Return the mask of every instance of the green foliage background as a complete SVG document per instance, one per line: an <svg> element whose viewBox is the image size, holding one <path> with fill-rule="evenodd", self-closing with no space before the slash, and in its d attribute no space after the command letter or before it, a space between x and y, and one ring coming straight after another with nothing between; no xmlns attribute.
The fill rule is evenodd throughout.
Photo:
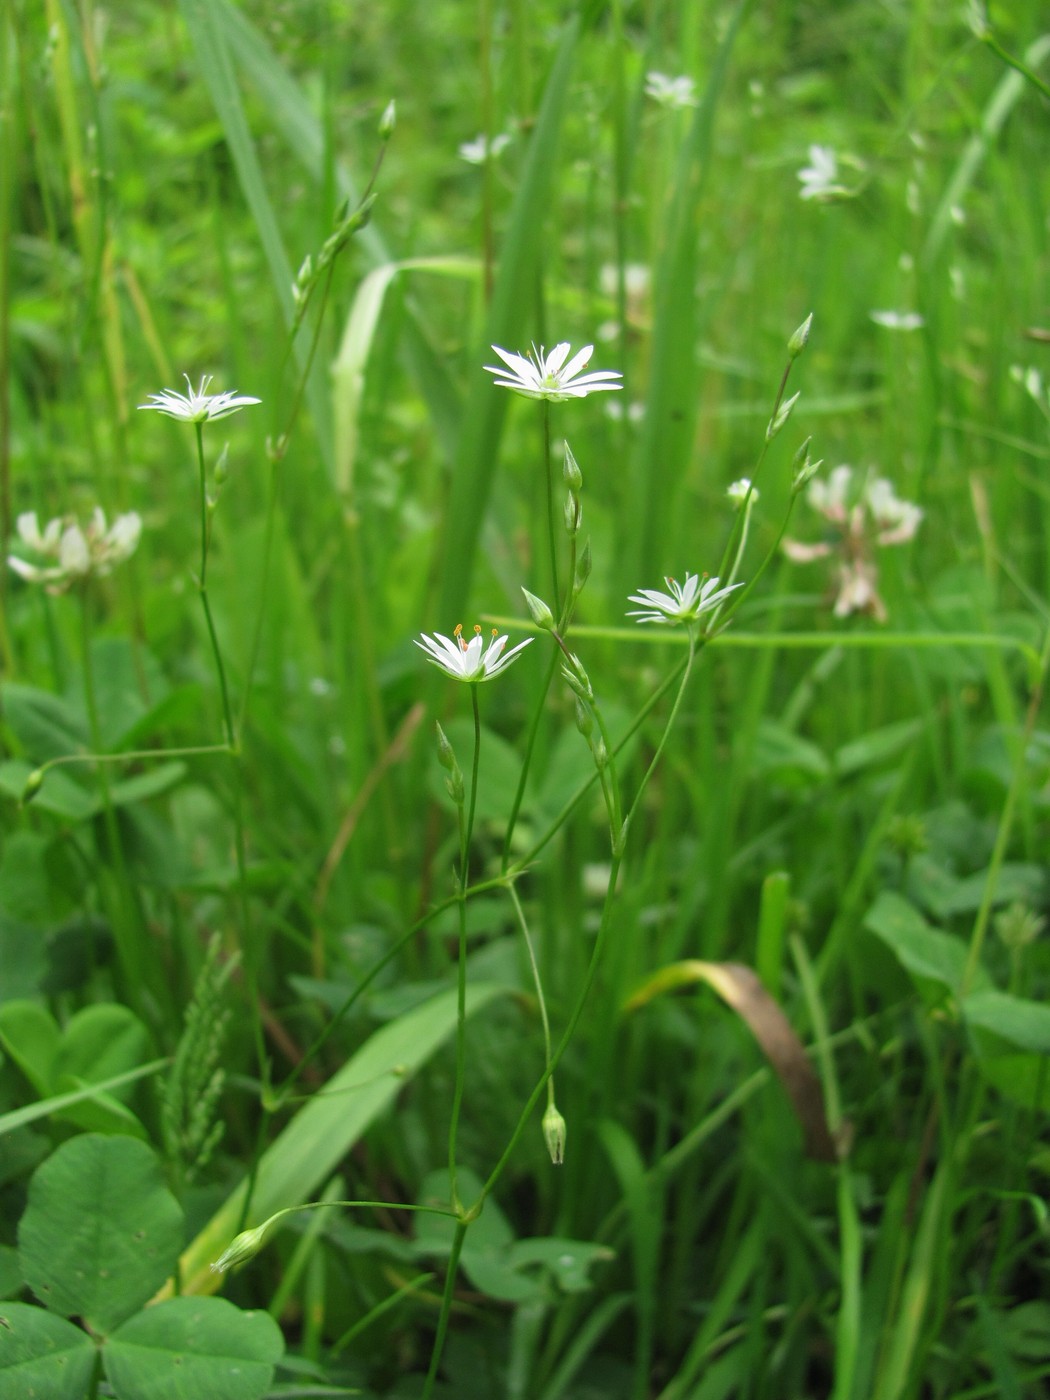
<svg viewBox="0 0 1050 1400"><path fill-rule="evenodd" d="M1046 17L1034 2L992 7L983 43L961 7L921 3L447 3L8 3L0 17L0 509L8 538L19 514L138 510L144 540L118 573L61 598L4 578L0 736L0 1296L31 1302L16 1237L34 1169L80 1132L137 1135L160 1151L188 1222L178 1287L219 1288L207 1267L244 1223L321 1196L417 1205L438 1199L454 1081L457 826L431 738L438 718L468 773L474 735L464 690L423 667L412 636L498 619L516 641L530 629L519 588L548 595L542 418L536 406L491 386L489 347L595 343L592 367L622 370L625 391L551 407L553 435L579 459L594 567L571 634L618 739L684 654L681 635L628 623L626 594L689 571L716 573L733 521L725 487L754 471L793 329L812 311L814 329L789 383L802 396L764 461L742 577L774 557L729 630L706 649L632 831L596 984L557 1076L569 1150L551 1168L536 1114L464 1250L437 1394L533 1399L1043 1395L1049 1373L1046 1226L1047 871L1050 738L1041 706L1048 633L1047 167ZM271 1310L286 1338L282 1393L418 1394L429 1362L450 1245L439 1218L372 1209L293 1214L251 1266L220 1282L238 1306ZM496 883L466 903L471 1000L460 1160L484 1182L544 1067L538 1005L513 907ZM594 769L559 680L543 703L549 639L541 635L507 677L482 689L481 781L470 876L495 878L533 710L544 705L513 853L532 852ZM832 616L833 576L775 553L801 441L819 458L884 475L925 514L914 544L877 553L888 622ZM601 915L610 836L592 791L519 878L556 1038L578 998ZM807 1160L793 1108L747 1028L695 972L697 960L755 966L815 1061L832 1129L849 1124L850 1152L836 1165ZM134 409L185 373L263 400L204 431L209 472L226 442L228 472L213 519L207 583L238 722L239 753L179 752L222 743L222 706L195 584L200 547L194 429ZM368 224L352 236L290 343L295 272L370 185L388 101L398 110ZM841 195L803 202L797 174L815 143L838 153ZM620 756L625 787L636 790L668 718L660 701ZM694 78L696 105L668 110L644 94L649 71ZM27 802L26 777L55 757L149 750L164 756L55 766ZM484 129L513 139L489 165L469 165L457 149ZM173 1073L186 1111L205 1101L207 1122L171 1126ZM799 501L790 533L817 540L823 523ZM198 981L216 932L226 975ZM880 309L921 316L910 332L871 319Z"/></svg>

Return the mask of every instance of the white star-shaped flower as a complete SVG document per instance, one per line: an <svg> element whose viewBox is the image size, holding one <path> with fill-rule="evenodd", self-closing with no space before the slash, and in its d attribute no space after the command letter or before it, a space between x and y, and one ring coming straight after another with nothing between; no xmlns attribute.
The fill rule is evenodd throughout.
<svg viewBox="0 0 1050 1400"><path fill-rule="evenodd" d="M825 200L848 194L846 188L838 182L838 157L832 148L817 144L811 144L808 152L810 164L798 170L797 176L801 184L799 195L804 200L812 199Z"/></svg>
<svg viewBox="0 0 1050 1400"><path fill-rule="evenodd" d="M151 402L139 405L138 409L157 410L170 417L193 423L217 420L248 406L259 404L262 400L249 396L237 395L235 391L226 391L214 395L207 392L213 376L203 376L198 390L194 391L188 375L184 375L188 392L185 396L167 388L160 394L150 395Z"/></svg>
<svg viewBox="0 0 1050 1400"><path fill-rule="evenodd" d="M471 141L461 143L458 148L459 157L469 164L481 166L488 160L497 158L511 143L511 136L506 133L498 133L488 141L483 134Z"/></svg>
<svg viewBox="0 0 1050 1400"><path fill-rule="evenodd" d="M638 595L630 595L629 600L642 605L642 610L632 610L626 615L636 617L639 623L665 623L692 622L702 614L713 610L733 591L743 585L737 583L718 589L719 579L686 574L684 585L669 577L664 578L670 593L642 588Z"/></svg>
<svg viewBox="0 0 1050 1400"><path fill-rule="evenodd" d="M695 81L687 75L673 76L654 70L646 73L645 94L660 105L670 110L680 110L697 106Z"/></svg>
<svg viewBox="0 0 1050 1400"><path fill-rule="evenodd" d="M454 679L471 683L485 682L504 671L533 639L529 637L506 653L507 635L500 636L494 628L488 646L483 650L482 628L475 624L473 637L468 642L463 639L461 623L455 629L453 639L435 633L432 637L424 634L415 643L426 654L428 659Z"/></svg>
<svg viewBox="0 0 1050 1400"><path fill-rule="evenodd" d="M506 387L528 397L553 401L585 397L592 392L621 390L621 373L613 371L598 371L579 375L589 362L594 346L586 345L566 363L570 348L569 342L560 342L547 354L541 346L538 351L534 345L528 357L491 346L504 363L501 367L485 366L486 370L496 375L495 385Z"/></svg>

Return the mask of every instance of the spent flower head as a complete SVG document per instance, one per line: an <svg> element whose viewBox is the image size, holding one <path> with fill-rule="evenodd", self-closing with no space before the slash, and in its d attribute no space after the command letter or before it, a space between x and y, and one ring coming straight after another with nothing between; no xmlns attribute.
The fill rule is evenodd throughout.
<svg viewBox="0 0 1050 1400"><path fill-rule="evenodd" d="M504 671L534 638L528 638L507 652L505 648L508 638L493 629L487 648L483 649L482 628L475 624L474 634L468 643L462 636L463 629L461 624L455 628L453 639L435 633L432 637L424 634L414 643L424 651L429 660L454 679L471 683L485 682Z"/></svg>
<svg viewBox="0 0 1050 1400"><path fill-rule="evenodd" d="M554 402L585 397L592 392L620 390L621 373L614 371L597 371L581 375L589 362L594 346L588 344L569 360L570 344L561 341L548 353L534 346L527 357L492 345L493 349L503 362L503 366L485 366L486 370L496 375L495 386L508 388L525 396Z"/></svg>
<svg viewBox="0 0 1050 1400"><path fill-rule="evenodd" d="M139 409L156 410L170 417L193 423L200 423L220 419L248 406L259 404L261 400L252 396L237 395L235 391L226 391L216 394L209 394L208 390L213 376L202 376L199 389L194 391L188 375L184 375L188 391L185 396L167 388L160 394L149 395L151 401L138 406Z"/></svg>
<svg viewBox="0 0 1050 1400"><path fill-rule="evenodd" d="M41 533L36 512L19 514L16 525L20 546L28 557L13 553L8 556L9 567L26 581L43 584L49 593L58 595L66 591L75 583L92 575L103 578L136 550L141 534L141 519L136 512L119 515L109 527L104 512L96 507L87 525L82 527L74 516L53 518Z"/></svg>
<svg viewBox="0 0 1050 1400"><path fill-rule="evenodd" d="M781 542L784 553L794 562L805 563L824 558L837 559L837 594L833 612L840 618L854 612L867 612L879 621L886 621L887 611L877 589L878 571L874 556L874 549L907 543L913 538L924 515L921 507L899 498L890 480L858 473L846 464L835 467L826 478L811 479L805 493L808 504L830 524L834 538L808 543L786 538Z"/></svg>
<svg viewBox="0 0 1050 1400"><path fill-rule="evenodd" d="M669 593L642 588L638 595L630 595L628 600L642 605L641 609L629 611L626 615L636 617L640 624L652 622L665 624L692 623L703 614L711 611L743 583L735 583L719 589L719 579L686 573L684 585L669 577L664 577Z"/></svg>

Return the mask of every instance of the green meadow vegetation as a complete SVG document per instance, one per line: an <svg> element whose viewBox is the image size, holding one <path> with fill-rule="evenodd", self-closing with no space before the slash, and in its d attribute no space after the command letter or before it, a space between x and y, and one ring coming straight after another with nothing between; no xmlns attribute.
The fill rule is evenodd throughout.
<svg viewBox="0 0 1050 1400"><path fill-rule="evenodd" d="M1050 942L1050 736L1043 697L1050 658L1050 17L1037 5L721 0L342 4L329 0L5 0L0 7L0 1102L0 1400L227 1400L346 1395L411 1400L1021 1400L1050 1394Z"/></svg>

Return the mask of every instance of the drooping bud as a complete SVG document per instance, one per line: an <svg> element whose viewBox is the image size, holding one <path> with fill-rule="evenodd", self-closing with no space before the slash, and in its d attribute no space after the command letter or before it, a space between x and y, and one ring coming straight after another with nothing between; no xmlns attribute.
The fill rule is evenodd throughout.
<svg viewBox="0 0 1050 1400"><path fill-rule="evenodd" d="M40 789L43 783L45 775L43 768L37 768L27 776L20 800L23 805L28 804Z"/></svg>
<svg viewBox="0 0 1050 1400"><path fill-rule="evenodd" d="M545 1111L542 1122L542 1128L547 1148L553 1165L563 1165L567 1131L565 1119L552 1102Z"/></svg>
<svg viewBox="0 0 1050 1400"><path fill-rule="evenodd" d="M553 630L555 624L552 609L542 600L523 587L521 589L534 622L541 628L548 631Z"/></svg>
<svg viewBox="0 0 1050 1400"><path fill-rule="evenodd" d="M218 1259L211 1264L211 1270L218 1273L223 1273L252 1259L264 1246L266 1235L278 1216L274 1215L259 1226L239 1233Z"/></svg>

